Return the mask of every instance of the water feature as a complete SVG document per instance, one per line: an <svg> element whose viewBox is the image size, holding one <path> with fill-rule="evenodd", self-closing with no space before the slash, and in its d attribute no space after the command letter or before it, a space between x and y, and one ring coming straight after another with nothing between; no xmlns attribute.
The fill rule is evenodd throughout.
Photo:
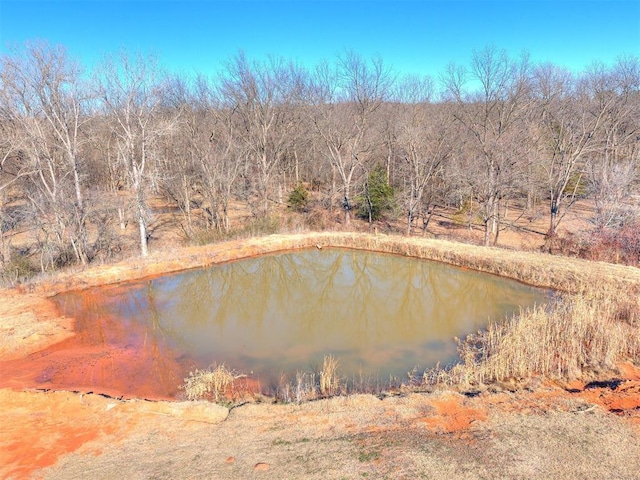
<svg viewBox="0 0 640 480"><path fill-rule="evenodd" d="M457 361L454 336L462 337L485 326L490 318L497 320L518 311L520 307L548 301L548 293L507 279L432 262L397 256L355 251L323 249L264 256L113 287L105 287L58 296L57 302L64 313L77 318L75 343L101 345L100 351L81 361L87 367L83 383L95 384L95 388L137 388L140 396L173 396L188 371L195 366L202 368L214 362L222 363L238 371L249 373L268 389L276 386L282 374L318 370L325 355L331 354L338 358L342 376L376 378L387 382L391 376L403 380L414 366L425 367ZM123 377L125 368L124 361L135 376L129 381L109 377ZM45 379L62 378L62 374L54 369ZM146 384L152 393L139 393Z"/></svg>

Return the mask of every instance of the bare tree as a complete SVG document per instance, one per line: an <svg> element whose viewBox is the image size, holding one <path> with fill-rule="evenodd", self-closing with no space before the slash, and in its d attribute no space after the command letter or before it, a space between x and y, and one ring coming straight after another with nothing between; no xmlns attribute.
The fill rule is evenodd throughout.
<svg viewBox="0 0 640 480"><path fill-rule="evenodd" d="M467 129L474 148L476 159L482 167L474 185L477 198L482 207L482 215L484 230L484 244L488 245L492 239L496 243L500 220L500 204L510 185L510 177L516 166L518 155L512 148L519 144L519 136L523 131L522 127L530 101L530 66L526 55L517 62L510 59L506 52L487 47L482 50L474 52L469 70L451 65L444 79L448 95L456 104L454 118ZM466 85L468 80L477 87L469 89Z"/></svg>
<svg viewBox="0 0 640 480"><path fill-rule="evenodd" d="M543 65L536 70L535 77L537 105L538 109L537 120L540 130L538 137L538 161L545 173L546 185L549 202L549 227L547 238L552 239L556 234L558 226L584 186L585 162L589 155L595 153L600 147L597 133L602 129L605 119L605 113L613 99L608 99L601 102L594 96L594 83L585 78L576 79L568 71L549 65Z"/></svg>
<svg viewBox="0 0 640 480"><path fill-rule="evenodd" d="M199 85L199 108L207 112L209 137L204 144L199 166L204 190L204 195L208 200L210 223L217 228L228 232L231 227L229 212L230 202L239 177L246 163L246 159L251 153L251 148L237 132L243 127L236 122L237 117L231 106L225 104L220 91L202 80Z"/></svg>
<svg viewBox="0 0 640 480"><path fill-rule="evenodd" d="M17 124L12 119L11 109L6 108L10 106L5 103L5 99L0 97L0 268L4 267L11 258L11 243L7 233L17 225L19 219L9 211L8 205L15 199L13 194L20 190L18 182L32 173L22 148L25 140ZM0 76L0 85L2 85L2 76Z"/></svg>
<svg viewBox="0 0 640 480"><path fill-rule="evenodd" d="M173 126L173 122L157 118L161 106L160 73L156 58L139 55L132 57L122 51L117 59L107 58L101 66L97 80L104 110L110 121L112 131L117 140L118 159L125 170L129 185L135 195L135 214L139 228L141 256L148 256L148 225L149 215L146 197L146 192L150 178L150 163L153 157L155 142L159 136L167 133Z"/></svg>
<svg viewBox="0 0 640 480"><path fill-rule="evenodd" d="M88 263L87 212L84 199L81 172L83 159L81 149L87 138L83 129L89 120L86 110L91 101L88 91L81 82L81 70L78 64L70 60L62 46L53 47L46 43L29 43L22 49L12 51L13 55L3 57L1 66L5 99L10 96L13 107L12 121L17 122L26 136L25 150L30 150L32 160L37 171L37 181L40 191L49 202L56 219L56 235L62 244L68 237L77 260L83 264ZM71 175L74 200L73 205L69 205L64 186L67 175Z"/></svg>
<svg viewBox="0 0 640 480"><path fill-rule="evenodd" d="M436 177L441 174L443 163L450 154L450 116L442 107L432 104L434 84L430 78L408 77L398 85L396 94L400 114L395 123L399 129L397 140L401 155L406 167L407 177L404 200L407 217L407 235L411 234L413 222L423 209L427 211L424 223L426 227L433 211L431 203L435 200L433 195L425 195L425 191L436 193L434 185Z"/></svg>
<svg viewBox="0 0 640 480"><path fill-rule="evenodd" d="M365 161L364 157L373 153L380 139L374 139L373 116L387 98L393 81L392 73L378 56L369 62L353 52L348 52L339 58L335 69L326 63L319 65L310 80L306 90L306 99L311 122L324 147L325 156L342 182L343 204L345 215L345 224L350 224L351 192L355 172Z"/></svg>
<svg viewBox="0 0 640 480"><path fill-rule="evenodd" d="M625 204L631 197L640 167L638 163L640 152L640 143L638 139L640 132L640 64L638 57L621 57L611 70L597 64L592 67L589 73L593 84L594 98L606 106L605 115L601 130L598 134L600 147L588 160L589 181L595 204L595 225L600 229L621 224L633 215L631 206Z"/></svg>
<svg viewBox="0 0 640 480"><path fill-rule="evenodd" d="M161 191L167 199L177 206L183 217L182 227L187 236L192 236L195 228L195 221L192 208L196 203L199 158L205 139L207 127L203 113L199 109L193 93L193 82L186 77L175 75L164 80L160 93L162 100L158 115L162 117L167 121L175 120L175 128L170 130L161 140L160 147L163 153L159 160L156 170L160 178L159 185Z"/></svg>
<svg viewBox="0 0 640 480"><path fill-rule="evenodd" d="M293 67L281 59L271 58L267 63L250 62L242 51L231 60L227 62L221 80L222 94L228 108L238 119L236 133L247 146L250 165L256 169L258 193L262 204L262 213L267 214L269 210L270 182L272 176L287 149L292 144L293 118L290 107L294 97L292 77Z"/></svg>

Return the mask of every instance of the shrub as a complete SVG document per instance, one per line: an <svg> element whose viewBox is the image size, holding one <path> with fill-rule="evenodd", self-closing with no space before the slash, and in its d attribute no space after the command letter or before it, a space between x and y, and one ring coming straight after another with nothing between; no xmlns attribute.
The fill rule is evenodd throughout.
<svg viewBox="0 0 640 480"><path fill-rule="evenodd" d="M10 258L2 267L1 274L2 283L10 285L25 281L30 279L39 273L39 270L30 261L27 257L13 251Z"/></svg>
<svg viewBox="0 0 640 480"><path fill-rule="evenodd" d="M320 231L324 231L329 230L335 226L336 222L335 216L328 210L324 208L312 208L308 215L305 216L305 226L311 230Z"/></svg>
<svg viewBox="0 0 640 480"><path fill-rule="evenodd" d="M614 263L620 263L630 265L640 266L640 225L626 225L617 229L606 229L598 231L592 238L590 246L589 259L602 260Z"/></svg>
<svg viewBox="0 0 640 480"><path fill-rule="evenodd" d="M196 229L191 233L189 239L190 243L197 245L203 245L225 241L272 234L279 233L282 227L280 218L273 216L265 216L255 218L247 223L242 227L230 229L229 231L214 228Z"/></svg>
<svg viewBox="0 0 640 480"><path fill-rule="evenodd" d="M288 201L289 208L299 212L303 212L306 211L310 196L308 191L302 182L299 182L296 186L292 191L289 196Z"/></svg>
<svg viewBox="0 0 640 480"><path fill-rule="evenodd" d="M640 225L626 225L615 229L601 229L594 232L568 233L554 237L549 245L553 252L569 256L574 256L591 260L629 265L640 266Z"/></svg>
<svg viewBox="0 0 640 480"><path fill-rule="evenodd" d="M241 229L241 233L240 237L246 237L268 235L279 233L282 227L280 217L268 215L270 216L265 216L259 217L248 223L245 227Z"/></svg>
<svg viewBox="0 0 640 480"><path fill-rule="evenodd" d="M228 232L215 228L198 228L190 232L188 239L191 244L198 245L205 245L233 239L237 233L234 229Z"/></svg>
<svg viewBox="0 0 640 480"><path fill-rule="evenodd" d="M97 236L91 254L91 261L106 261L117 258L123 252L123 242L120 235L111 227L112 224L106 218L102 218L98 223L97 221L98 229Z"/></svg>

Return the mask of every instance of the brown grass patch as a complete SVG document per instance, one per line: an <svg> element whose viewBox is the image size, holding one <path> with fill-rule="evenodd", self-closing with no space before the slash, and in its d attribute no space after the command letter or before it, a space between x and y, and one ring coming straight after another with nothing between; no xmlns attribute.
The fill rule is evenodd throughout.
<svg viewBox="0 0 640 480"><path fill-rule="evenodd" d="M224 364L219 364L203 370L197 369L189 373L188 377L184 381L184 389L186 398L190 400L209 399L218 402L229 397L229 390L233 385L236 380L247 377L245 375L239 374L228 369Z"/></svg>
<svg viewBox="0 0 640 480"><path fill-rule="evenodd" d="M637 360L640 353L640 305L636 291L612 291L605 288L600 291L593 291L567 296L552 304L525 310L507 321L490 324L485 331L469 336L458 345L463 363L454 367L449 373L451 383L479 384L511 379L520 380L538 376L559 379L575 379L587 375L613 371L618 363L626 359Z"/></svg>
<svg viewBox="0 0 640 480"><path fill-rule="evenodd" d="M340 378L338 375L339 360L332 355L325 355L323 362L323 366L319 376L320 380L319 386L320 392L323 396L332 396L338 394L340 390Z"/></svg>

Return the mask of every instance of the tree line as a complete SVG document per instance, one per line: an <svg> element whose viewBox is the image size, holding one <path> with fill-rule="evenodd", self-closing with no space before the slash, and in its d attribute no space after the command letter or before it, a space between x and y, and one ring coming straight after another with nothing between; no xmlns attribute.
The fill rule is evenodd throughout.
<svg viewBox="0 0 640 480"><path fill-rule="evenodd" d="M168 74L154 56L121 52L106 57L89 71L69 56L64 47L30 41L0 58L0 265L23 253L37 259L42 272L69 263L85 264L108 255L113 237L131 221L138 225L140 254L148 255L149 196L161 195L179 210L182 228L188 237L204 229L227 231L231 229L230 202L243 202L257 219L265 217L294 190L306 200L306 187L315 190L316 208L340 209L347 226L358 207L370 221L374 219L374 194L392 198L386 206L403 219L407 234L426 228L438 208L453 207L484 228L484 244L497 244L510 205L520 204L526 212L544 204L548 219L548 238L553 238L567 211L578 198L590 198L595 204L594 229L611 229L638 222L638 169L640 162L640 60L634 56L622 56L612 65L597 63L577 74L555 63L534 63L525 55L514 57L492 46L474 51L469 64L451 64L436 77L398 74L379 57L366 58L351 50L309 69L283 58L250 59L241 51L226 61L215 76ZM11 249L11 231L27 225L34 239L28 253Z"/></svg>

